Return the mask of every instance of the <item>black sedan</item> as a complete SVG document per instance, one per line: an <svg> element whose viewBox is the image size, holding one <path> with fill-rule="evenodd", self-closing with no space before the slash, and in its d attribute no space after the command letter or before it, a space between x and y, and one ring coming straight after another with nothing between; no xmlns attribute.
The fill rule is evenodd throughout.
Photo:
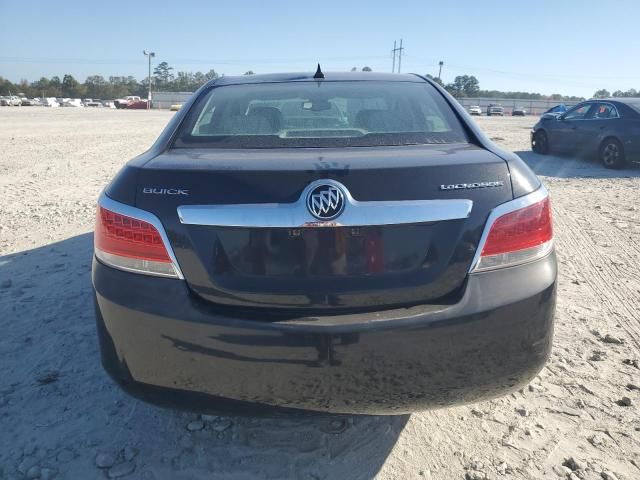
<svg viewBox="0 0 640 480"><path fill-rule="evenodd" d="M617 98L613 99L591 100L579 104L559 115L543 115L531 132L532 150L538 153L546 154L552 151L565 152L580 152L597 155L606 168L622 168L626 162L640 162L640 98Z"/></svg>
<svg viewBox="0 0 640 480"><path fill-rule="evenodd" d="M415 75L360 73L317 73L223 77L205 85L178 111L151 149L130 161L104 190L98 201L92 278L98 334L104 368L127 392L155 403L199 411L272 412L322 412L368 414L396 414L493 398L522 387L541 370L551 350L556 292L556 266L549 196L543 185L519 157L492 144L455 99L431 80Z"/></svg>

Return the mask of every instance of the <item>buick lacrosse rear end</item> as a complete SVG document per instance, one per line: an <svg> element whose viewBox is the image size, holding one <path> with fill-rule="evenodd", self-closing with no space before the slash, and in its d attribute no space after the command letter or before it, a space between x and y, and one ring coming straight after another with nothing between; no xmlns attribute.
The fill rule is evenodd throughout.
<svg viewBox="0 0 640 480"><path fill-rule="evenodd" d="M97 326L104 368L129 393L155 403L198 411L283 412L298 410L335 413L396 414L487 399L515 390L533 378L545 363L551 348L556 290L556 269L550 203L545 187L516 155L499 149L486 138L459 104L436 84L420 76L365 73L326 74L308 74L223 77L202 87L174 117L151 149L128 163L105 189L98 202L93 269Z"/></svg>

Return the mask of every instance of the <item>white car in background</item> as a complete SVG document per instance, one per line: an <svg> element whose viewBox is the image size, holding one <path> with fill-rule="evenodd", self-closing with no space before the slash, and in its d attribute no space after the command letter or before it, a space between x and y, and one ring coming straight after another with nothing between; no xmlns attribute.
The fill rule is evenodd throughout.
<svg viewBox="0 0 640 480"><path fill-rule="evenodd" d="M101 100L97 99L84 99L82 104L86 107L102 108L104 106Z"/></svg>
<svg viewBox="0 0 640 480"><path fill-rule="evenodd" d="M81 99L75 98L64 98L61 104L62 107L84 107L84 104L83 104Z"/></svg>
<svg viewBox="0 0 640 480"><path fill-rule="evenodd" d="M40 100L41 104L46 107L60 107L60 103L57 101L55 97L41 97Z"/></svg>
<svg viewBox="0 0 640 480"><path fill-rule="evenodd" d="M9 95L11 96L6 96L1 98L0 101L0 105L5 106L21 106L22 104L22 100L20 97L13 95Z"/></svg>
<svg viewBox="0 0 640 480"><path fill-rule="evenodd" d="M476 105L472 106L471 105L468 109L469 114L472 115L481 115L482 113L481 107Z"/></svg>
<svg viewBox="0 0 640 480"><path fill-rule="evenodd" d="M138 96L126 96L126 97L119 99L114 100L115 107L119 109L123 109L127 107L128 105L141 101L141 98Z"/></svg>

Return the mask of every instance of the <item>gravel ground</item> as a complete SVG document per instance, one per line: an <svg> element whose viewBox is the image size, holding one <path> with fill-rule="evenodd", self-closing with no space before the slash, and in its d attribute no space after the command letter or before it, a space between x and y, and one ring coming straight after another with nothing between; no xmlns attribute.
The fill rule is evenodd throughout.
<svg viewBox="0 0 640 480"><path fill-rule="evenodd" d="M498 143L519 153L544 180L552 195L560 269L559 295L554 350L549 364L528 387L507 397L474 405L396 417L369 417L285 419L206 417L155 408L129 398L110 382L99 363L90 292L91 235L96 197L121 164L150 145L172 114L162 111L14 108L0 108L0 359L0 478L82 479L127 477L133 479L266 478L334 479L368 478L499 479L640 479L640 239L640 168L609 171L588 160L553 156L542 157L529 152L528 134L534 118L477 118L478 123Z"/></svg>

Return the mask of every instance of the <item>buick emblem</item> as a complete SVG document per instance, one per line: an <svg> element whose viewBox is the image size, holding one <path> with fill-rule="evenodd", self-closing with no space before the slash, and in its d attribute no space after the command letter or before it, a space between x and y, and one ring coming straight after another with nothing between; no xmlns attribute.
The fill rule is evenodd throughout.
<svg viewBox="0 0 640 480"><path fill-rule="evenodd" d="M307 196L307 207L310 213L319 220L332 220L341 214L344 208L345 202L345 198L343 190L334 184L324 183L317 186L310 191Z"/></svg>

